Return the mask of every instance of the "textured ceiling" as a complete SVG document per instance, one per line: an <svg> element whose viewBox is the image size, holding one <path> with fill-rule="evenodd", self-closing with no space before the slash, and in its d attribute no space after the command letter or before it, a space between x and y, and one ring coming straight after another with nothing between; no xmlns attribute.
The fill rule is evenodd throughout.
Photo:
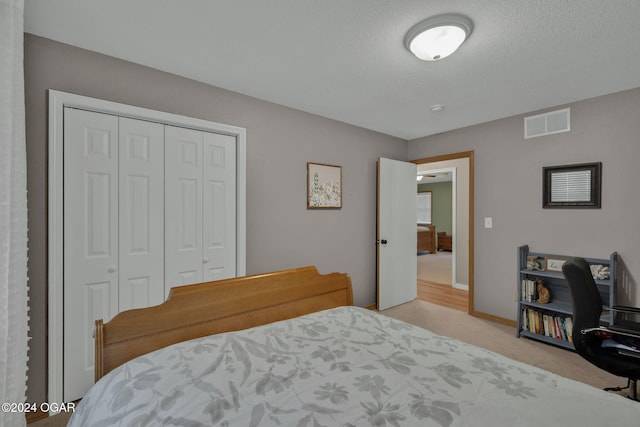
<svg viewBox="0 0 640 427"><path fill-rule="evenodd" d="M309 0L26 0L24 31L183 76L237 92L406 139L410 139L640 86L640 0L631 0ZM405 32L420 20L443 13L466 14L474 23L474 32L456 53L442 61L422 62L411 55L402 45ZM445 110L434 114L428 107L443 103Z"/></svg>

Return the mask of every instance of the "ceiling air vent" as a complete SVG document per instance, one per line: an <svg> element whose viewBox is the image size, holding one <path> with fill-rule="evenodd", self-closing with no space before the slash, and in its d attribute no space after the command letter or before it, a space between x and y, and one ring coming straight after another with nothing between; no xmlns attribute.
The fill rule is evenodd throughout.
<svg viewBox="0 0 640 427"><path fill-rule="evenodd" d="M570 131L570 108L563 109L525 118L524 129L524 137L525 139Z"/></svg>

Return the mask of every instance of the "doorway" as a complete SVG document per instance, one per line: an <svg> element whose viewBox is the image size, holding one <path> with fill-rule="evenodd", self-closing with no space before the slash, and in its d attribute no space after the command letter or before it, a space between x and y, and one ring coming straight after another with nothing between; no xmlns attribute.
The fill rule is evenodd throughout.
<svg viewBox="0 0 640 427"><path fill-rule="evenodd" d="M435 252L418 256L417 276L418 298L434 303L470 313L473 313L473 152L463 152L447 155L413 160L418 166L418 175L440 177L433 180L442 182L441 186L444 190L440 198L434 197L434 208L439 203L450 203L450 224L437 215L433 218L436 248ZM450 182L450 199L446 199L446 181ZM450 177L445 177L448 172Z"/></svg>

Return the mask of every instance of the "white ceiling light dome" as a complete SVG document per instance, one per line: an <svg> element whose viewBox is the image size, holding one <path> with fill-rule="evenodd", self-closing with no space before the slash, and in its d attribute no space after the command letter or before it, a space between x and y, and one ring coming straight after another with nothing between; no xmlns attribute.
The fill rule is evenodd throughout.
<svg viewBox="0 0 640 427"><path fill-rule="evenodd" d="M433 61L445 58L455 52L458 48L470 35L473 29L473 24L471 20L463 15L451 14L445 14L432 17L422 21L412 27L407 33L404 39L404 46L417 57L422 60L429 61Z"/></svg>

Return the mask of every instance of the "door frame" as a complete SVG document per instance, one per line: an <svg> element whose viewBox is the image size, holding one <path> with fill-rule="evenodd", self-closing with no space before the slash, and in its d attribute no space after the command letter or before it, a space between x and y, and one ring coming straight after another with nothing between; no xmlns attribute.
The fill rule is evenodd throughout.
<svg viewBox="0 0 640 427"><path fill-rule="evenodd" d="M468 293L468 314L475 315L474 302L474 152L470 151L462 152L423 158L415 159L409 161L419 165L444 161L462 159L469 159L469 216L468 220L469 236L468 270L469 274Z"/></svg>
<svg viewBox="0 0 640 427"><path fill-rule="evenodd" d="M236 171L237 177L236 200L236 275L241 276L246 275L246 129L205 120L164 112L48 89L48 274L48 391L47 400L51 402L62 402L63 390L63 241L63 168L64 108L68 107L109 114L199 130L230 135L236 137Z"/></svg>

